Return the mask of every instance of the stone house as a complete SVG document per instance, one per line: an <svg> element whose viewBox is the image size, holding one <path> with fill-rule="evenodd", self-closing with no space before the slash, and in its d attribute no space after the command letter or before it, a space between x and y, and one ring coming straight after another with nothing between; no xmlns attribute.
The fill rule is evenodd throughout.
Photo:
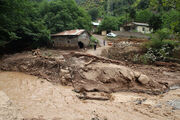
<svg viewBox="0 0 180 120"><path fill-rule="evenodd" d="M120 27L120 31L124 32L125 31L134 31L146 34L147 33L152 33L153 31L154 30L150 28L149 24L145 23L132 22L130 23L129 23L125 25L122 27Z"/></svg>
<svg viewBox="0 0 180 120"><path fill-rule="evenodd" d="M51 38L53 42L53 46L54 48L69 49L76 49L80 48L80 49L85 47L89 47L88 46L90 42L90 35L86 30L82 29L75 29L77 30L72 30L61 32L56 34L52 34L51 37Z"/></svg>

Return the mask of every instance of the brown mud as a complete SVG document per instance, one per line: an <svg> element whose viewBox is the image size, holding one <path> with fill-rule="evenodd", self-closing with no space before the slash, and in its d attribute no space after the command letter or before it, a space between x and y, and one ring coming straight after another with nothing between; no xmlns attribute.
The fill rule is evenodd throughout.
<svg viewBox="0 0 180 120"><path fill-rule="evenodd" d="M114 60L123 61L125 66L127 66L135 71L138 71L146 75L151 79L156 81L160 83L165 83L169 86L174 86L172 85L180 84L180 64L173 62L156 62L150 65L145 65L144 63L140 63L140 62L137 57L143 53L143 51L142 44L143 44L149 40L145 39L129 38L128 38L115 38L117 39L112 39L110 40L114 43L113 46L111 48L102 52L102 56L109 58Z"/></svg>
<svg viewBox="0 0 180 120"><path fill-rule="evenodd" d="M13 114L8 114L9 118L13 117L19 120L23 117L23 120L131 120L129 119L138 120L166 120L164 119L173 120L180 120L180 110L173 110L167 103L167 101L179 99L180 95L180 89L174 90L159 96L148 95L141 93L125 92L111 93L111 99L107 101L87 100L85 101L78 98L76 93L72 91L73 87L67 87L59 85L55 85L48 81L40 78L22 73L16 72L0 72L0 91L2 91L5 99L0 98L0 103L4 103L1 101L11 100L12 104L16 105L13 109ZM2 114L8 115L4 113L12 113L12 110L10 106L4 107L0 106L0 110L3 110L0 114L0 119ZM10 120L6 116L6 120ZM94 92L93 94L99 94Z"/></svg>
<svg viewBox="0 0 180 120"><path fill-rule="evenodd" d="M9 120L16 118L18 120L22 118L25 120L128 120L132 119L139 120L180 120L180 111L175 109L168 103L180 100L180 89L178 89L180 84L180 68L179 64L169 63L157 63L153 65L134 64L126 60L126 58L119 61L100 56L104 48L101 47L98 52L90 51L94 54L88 54L89 51L82 50L78 52L77 51L40 49L27 52L19 53L13 55L3 56L0 62L0 95L4 99L0 99L0 119L5 118ZM138 40L126 39L125 43L122 38L118 43L122 41L122 44L115 44L120 46L123 48L121 52L122 54L130 51L130 54L134 50L132 42L134 41L138 52L139 43L147 41L145 40L140 41ZM106 54L109 48L109 46L106 50ZM168 91L170 87L172 90ZM128 47L130 49L124 49Z"/></svg>
<svg viewBox="0 0 180 120"><path fill-rule="evenodd" d="M16 71L23 72L28 74L33 75L46 79L54 84L58 83L64 85L68 85L73 86L76 92L91 92L96 91L109 93L114 92L123 91L127 91L142 92L150 94L160 94L164 92L168 89L168 86L162 82L162 83L157 82L144 74L122 65L118 65L113 63L108 63L112 61L112 60L105 61L100 59L97 59L98 57L90 55L85 56L83 55L77 57L73 55L76 53L68 52L70 53L65 52L57 56L53 54L49 56L43 54L44 51L40 51L35 54L30 52L26 52L21 54L16 54L3 59L0 64L1 64L0 69L4 71ZM88 64L92 59L94 60L92 63Z"/></svg>

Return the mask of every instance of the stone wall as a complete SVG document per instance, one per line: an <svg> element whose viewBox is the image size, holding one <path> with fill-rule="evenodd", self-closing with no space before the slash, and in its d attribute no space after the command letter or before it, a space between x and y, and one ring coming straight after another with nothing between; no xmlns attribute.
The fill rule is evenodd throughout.
<svg viewBox="0 0 180 120"><path fill-rule="evenodd" d="M57 37L53 37L52 39L54 43L53 42L53 46L56 48L69 49L77 49L78 47L78 36L55 36Z"/></svg>
<svg viewBox="0 0 180 120"><path fill-rule="evenodd" d="M86 32L85 32L78 37L78 42L82 42L84 45L84 47L88 47L88 46L90 42L90 35Z"/></svg>
<svg viewBox="0 0 180 120"><path fill-rule="evenodd" d="M52 37L53 43L54 41L53 46L54 48L69 49L77 49L79 48L78 43L78 42L82 42L85 48L86 47L89 45L90 41L90 37L88 33L86 32L82 33L81 35L77 36L56 36Z"/></svg>

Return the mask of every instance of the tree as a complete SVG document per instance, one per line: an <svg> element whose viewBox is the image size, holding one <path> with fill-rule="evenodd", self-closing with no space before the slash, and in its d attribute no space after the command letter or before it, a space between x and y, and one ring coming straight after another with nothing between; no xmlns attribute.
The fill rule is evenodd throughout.
<svg viewBox="0 0 180 120"><path fill-rule="evenodd" d="M137 11L136 18L135 20L138 22L148 23L150 20L153 14L152 13L152 12L147 9L145 10L141 10Z"/></svg>
<svg viewBox="0 0 180 120"><path fill-rule="evenodd" d="M34 1L20 0L12 0L14 1L8 0L3 0L5 1L1 1L0 10L1 10L0 15L0 20L1 18L0 25L0 46L1 52L15 51L19 51L24 49L33 48L43 45L47 44L49 40L49 32L41 20L37 17L39 12L38 11L35 6L37 6Z"/></svg>
<svg viewBox="0 0 180 120"><path fill-rule="evenodd" d="M155 31L161 28L162 22L161 17L159 15L153 14L149 21L149 24L152 29L153 27L154 32Z"/></svg>
<svg viewBox="0 0 180 120"><path fill-rule="evenodd" d="M140 1L137 6L138 9L142 9L143 10L148 8L150 3L150 0L140 0Z"/></svg>
<svg viewBox="0 0 180 120"><path fill-rule="evenodd" d="M175 10L171 10L167 12L163 12L161 19L162 19L164 29L165 28L169 28L170 29L171 28L171 24L179 20L180 16L180 12L179 12Z"/></svg>
<svg viewBox="0 0 180 120"><path fill-rule="evenodd" d="M99 10L97 8L93 8L88 11L88 12L91 17L93 21L97 19L99 14Z"/></svg>
<svg viewBox="0 0 180 120"><path fill-rule="evenodd" d="M118 30L119 27L118 20L116 17L108 16L106 16L103 20L100 26L99 25L99 29L100 31L105 30L109 31L114 30Z"/></svg>
<svg viewBox="0 0 180 120"><path fill-rule="evenodd" d="M134 20L135 20L136 16L136 12L135 9L131 8L129 10L129 17Z"/></svg>
<svg viewBox="0 0 180 120"><path fill-rule="evenodd" d="M55 33L60 32L65 30L81 28L83 29L90 30L91 28L91 19L87 12L81 8L78 7L74 0L52 0L54 1L49 1L49 3L45 5L41 11L42 16L44 19L45 23L47 27L51 32L51 33Z"/></svg>

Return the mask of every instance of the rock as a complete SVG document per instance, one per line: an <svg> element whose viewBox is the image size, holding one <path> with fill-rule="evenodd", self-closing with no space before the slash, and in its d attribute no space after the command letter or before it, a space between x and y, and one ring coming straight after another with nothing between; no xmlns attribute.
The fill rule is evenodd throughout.
<svg viewBox="0 0 180 120"><path fill-rule="evenodd" d="M139 72L133 70L125 66L118 65L114 64L102 63L94 63L86 67L89 68L88 71L80 72L80 69L79 71L75 73L74 82L74 87L76 91L81 91L78 89L83 89L86 91L90 91L90 92L94 91L105 92L109 93L112 92L128 90L136 92L145 92L149 94L155 94L155 92L160 92L165 90L164 85L160 84L159 83L152 80L148 77Z"/></svg>
<svg viewBox="0 0 180 120"><path fill-rule="evenodd" d="M19 111L18 111L9 99L8 97L4 92L0 91L0 120L22 120L23 118Z"/></svg>
<svg viewBox="0 0 180 120"><path fill-rule="evenodd" d="M141 75L142 74L138 72L134 72L134 76L137 78L139 78Z"/></svg>
<svg viewBox="0 0 180 120"><path fill-rule="evenodd" d="M69 72L69 70L65 69L67 70L64 69L61 69L61 73L64 74L70 73Z"/></svg>
<svg viewBox="0 0 180 120"><path fill-rule="evenodd" d="M146 75L141 74L139 78L138 77L138 81L144 85L148 84L150 80Z"/></svg>
<svg viewBox="0 0 180 120"><path fill-rule="evenodd" d="M72 78L70 74L66 74L64 75L65 79L67 79L68 80Z"/></svg>

